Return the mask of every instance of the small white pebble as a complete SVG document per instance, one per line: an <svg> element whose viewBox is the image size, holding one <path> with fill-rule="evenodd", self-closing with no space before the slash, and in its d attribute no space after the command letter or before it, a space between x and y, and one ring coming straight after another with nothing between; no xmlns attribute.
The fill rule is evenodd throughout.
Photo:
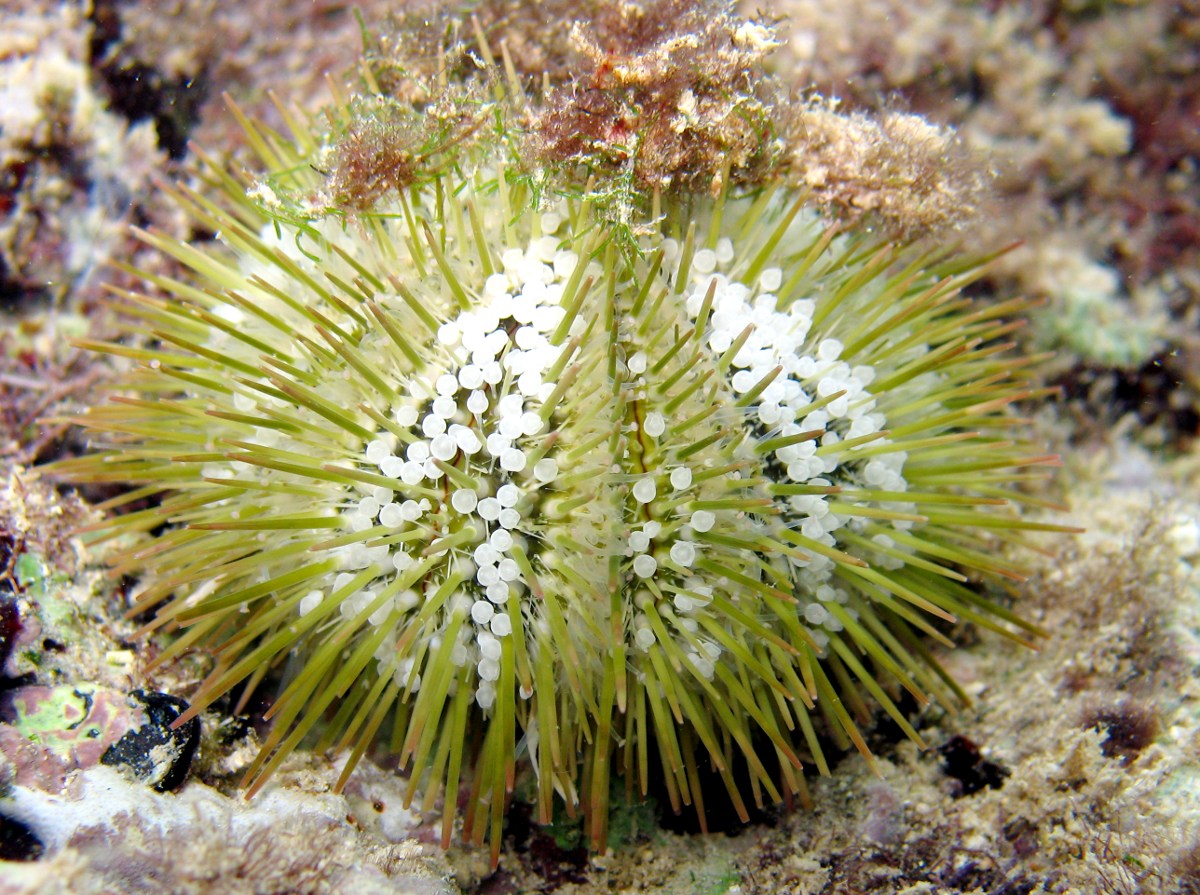
<svg viewBox="0 0 1200 895"><path fill-rule="evenodd" d="M478 501L477 493L473 490L467 489L460 489L451 494L451 504L454 509L461 514L465 514L473 512L476 508Z"/></svg>
<svg viewBox="0 0 1200 895"><path fill-rule="evenodd" d="M503 452L511 447L511 439L498 432L494 432L487 436L486 443L488 452L494 457L499 457Z"/></svg>
<svg viewBox="0 0 1200 895"><path fill-rule="evenodd" d="M763 270L759 277L759 288L765 292L774 292L779 289L782 284L782 269L775 267L771 267Z"/></svg>
<svg viewBox="0 0 1200 895"><path fill-rule="evenodd" d="M500 419L498 428L500 435L509 441L519 438L522 434L522 426L520 417L514 416L505 416Z"/></svg>
<svg viewBox="0 0 1200 895"><path fill-rule="evenodd" d="M671 559L679 565L686 567L690 567L694 561L696 552L694 544L686 541L677 541L672 546L670 552Z"/></svg>
<svg viewBox="0 0 1200 895"><path fill-rule="evenodd" d="M504 269L510 272L515 270L524 260L525 255L522 249L516 248L510 248L503 251L501 255L501 262ZM492 278L488 278L490 283Z"/></svg>
<svg viewBox="0 0 1200 895"><path fill-rule="evenodd" d="M545 423L540 414L533 411L525 411L520 418L521 432L525 435L530 436L538 434L545 427Z"/></svg>
<svg viewBox="0 0 1200 895"><path fill-rule="evenodd" d="M840 356L844 347L842 343L836 339L828 338L823 340L818 344L817 351L818 358L823 361L829 362L837 360Z"/></svg>
<svg viewBox="0 0 1200 895"><path fill-rule="evenodd" d="M430 449L432 458L436 460L449 461L454 457L458 450L458 444L454 437L447 434L442 434L433 438L431 442Z"/></svg>
<svg viewBox="0 0 1200 895"><path fill-rule="evenodd" d="M468 396L467 403L467 407L470 412L476 414L480 414L486 411L489 405L487 397L485 393L476 389Z"/></svg>
<svg viewBox="0 0 1200 895"><path fill-rule="evenodd" d="M561 307L543 305L535 309L533 317L533 325L540 333L548 333L555 330L565 315L565 311Z"/></svg>
<svg viewBox="0 0 1200 895"><path fill-rule="evenodd" d="M1185 514L1181 513L1176 516L1173 526L1167 531L1167 538L1181 557L1186 560L1194 557L1200 554L1200 523L1195 519L1189 517Z"/></svg>
<svg viewBox="0 0 1200 895"><path fill-rule="evenodd" d="M386 458L391 456L391 446L388 441L381 439L374 439L367 444L364 454L367 462L377 465L381 463Z"/></svg>
<svg viewBox="0 0 1200 895"><path fill-rule="evenodd" d="M478 673L481 679L486 682L493 682L499 679L500 671L500 666L498 661L491 659L482 659L477 667ZM489 704L495 700L495 693L494 688L487 691ZM482 687L477 693L477 701L483 696L485 692ZM481 702L481 707L487 707Z"/></svg>
<svg viewBox="0 0 1200 895"><path fill-rule="evenodd" d="M657 570L657 560L652 556L648 554L641 554L634 559L633 564L633 569L636 575L642 578L648 578L653 576Z"/></svg>
<svg viewBox="0 0 1200 895"><path fill-rule="evenodd" d="M489 538L489 541L477 545L473 552L473 558L477 565L481 568L495 565L502 557L500 550Z"/></svg>
<svg viewBox="0 0 1200 895"><path fill-rule="evenodd" d="M400 526L404 520L402 512L401 505L393 501L382 507L379 514L379 521L383 526L391 528Z"/></svg>
<svg viewBox="0 0 1200 895"><path fill-rule="evenodd" d="M523 326L518 328L513 337L514 341L521 350L529 350L534 348L538 345L540 337L534 327L530 326Z"/></svg>
<svg viewBox="0 0 1200 895"><path fill-rule="evenodd" d="M634 484L633 489L633 495L639 503L646 504L654 500L657 492L656 483L653 477L644 477Z"/></svg>
<svg viewBox="0 0 1200 895"><path fill-rule="evenodd" d="M455 440L460 450L468 455L472 455L478 452L484 446L474 431L465 426L451 426L450 433Z"/></svg>
<svg viewBox="0 0 1200 895"><path fill-rule="evenodd" d="M458 376L460 385L465 389L472 390L477 389L482 385L484 380L482 371L480 367L474 364L468 364L460 369Z"/></svg>
<svg viewBox="0 0 1200 895"><path fill-rule="evenodd" d="M319 590L312 590L301 599L298 608L301 615L306 615L316 609L320 604L323 598L323 592Z"/></svg>
<svg viewBox="0 0 1200 895"><path fill-rule="evenodd" d="M543 383L541 373L535 370L527 370L519 376L517 383L517 387L521 394L527 397L536 397Z"/></svg>
<svg viewBox="0 0 1200 895"><path fill-rule="evenodd" d="M734 390L739 393L744 393L750 391L761 378L749 370L742 369L735 373L730 381Z"/></svg>
<svg viewBox="0 0 1200 895"><path fill-rule="evenodd" d="M711 680L715 673L715 667L714 663L698 654L694 654L689 657L699 674L707 680ZM692 621L684 618L683 622ZM685 623L683 627L688 627Z"/></svg>
<svg viewBox="0 0 1200 895"><path fill-rule="evenodd" d="M488 632L481 632L478 636L477 640L480 650L480 652L484 659L495 661L499 660L502 654L502 646L496 638Z"/></svg>
<svg viewBox="0 0 1200 895"><path fill-rule="evenodd" d="M757 415L760 421L764 426L771 427L778 423L781 416L781 409L778 404L768 402L760 405L757 410Z"/></svg>
<svg viewBox="0 0 1200 895"><path fill-rule="evenodd" d="M695 252L693 256L692 265L696 272L702 274L707 274L711 273L716 269L717 263L717 255L713 250L707 249L702 249Z"/></svg>
<svg viewBox="0 0 1200 895"><path fill-rule="evenodd" d="M503 469L510 472L520 472L525 468L527 460L525 453L517 448L510 448L501 452L500 459L500 464Z"/></svg>
<svg viewBox="0 0 1200 895"><path fill-rule="evenodd" d="M497 412L501 417L512 416L519 416L523 411L524 403L524 399L521 395L515 394L509 394L500 399L497 406Z"/></svg>

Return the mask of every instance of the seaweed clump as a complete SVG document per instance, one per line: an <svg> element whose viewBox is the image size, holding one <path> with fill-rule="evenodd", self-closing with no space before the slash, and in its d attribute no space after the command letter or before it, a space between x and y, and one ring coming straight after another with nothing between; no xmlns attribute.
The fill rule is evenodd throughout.
<svg viewBox="0 0 1200 895"><path fill-rule="evenodd" d="M576 22L570 30L572 50L579 59L580 73L573 82L550 89L530 122L532 148L538 161L549 165L585 164L591 174L603 172L645 194L673 190L719 193L727 177L738 183L757 182L779 161L783 143L778 139L786 106L777 102L770 80L759 78L764 57L777 46L773 31L762 22L737 18L723 3L660 0L646 5L612 4L592 22Z"/></svg>

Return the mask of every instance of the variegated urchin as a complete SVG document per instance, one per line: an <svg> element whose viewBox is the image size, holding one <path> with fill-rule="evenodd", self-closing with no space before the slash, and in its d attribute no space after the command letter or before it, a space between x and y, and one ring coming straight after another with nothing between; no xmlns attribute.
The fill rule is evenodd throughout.
<svg viewBox="0 0 1200 895"><path fill-rule="evenodd" d="M1032 393L1025 360L1006 354L1016 303L977 305L960 293L981 269L831 227L788 186L732 187L676 201L657 196L633 219L600 214L588 196L530 176L503 129L476 135L470 152L346 215L283 208L282 194L317 195L326 184L323 140L293 118L291 138L245 122L267 178L258 181L209 161L200 190L177 189L178 204L221 244L201 250L156 233L142 238L192 271L184 280L146 274L147 294L122 293L132 319L122 340L90 346L130 362L110 401L81 417L99 451L57 467L65 479L131 483L137 488L109 504L155 498L159 503L103 522L114 570L143 579L133 609L178 635L155 662L204 648L216 665L191 699L191 718L236 686L250 690L285 664L294 669L268 712L274 724L247 778L256 790L306 737L351 751L341 782L372 743L388 744L428 809L443 792L444 842L451 841L460 787L469 786L464 837L498 847L506 803L520 775L536 780L537 817L549 822L557 802L584 817L592 843L603 848L613 775L641 795L658 775L674 810L692 805L704 822L700 766L715 768L736 810L804 795L804 765L828 772L822 741L867 748L859 729L876 704L915 740L920 738L894 700L901 689L921 703L964 697L930 652L928 638L948 643L939 621L968 620L1021 641L1035 630L966 580L1017 574L988 547L1042 526L1017 515L1015 486L1054 460L1024 447L1010 405Z"/></svg>

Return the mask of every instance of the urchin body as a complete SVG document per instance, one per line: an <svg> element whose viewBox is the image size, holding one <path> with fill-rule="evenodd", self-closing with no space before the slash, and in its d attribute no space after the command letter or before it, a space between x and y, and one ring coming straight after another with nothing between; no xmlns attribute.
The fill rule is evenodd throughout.
<svg viewBox="0 0 1200 895"><path fill-rule="evenodd" d="M642 794L660 773L674 809L701 804L698 765L717 768L736 807L803 792L803 763L825 770L819 735L864 746L856 726L869 696L917 738L890 695L900 686L922 700L950 691L919 635L940 636L933 619L969 618L1011 634L1029 627L964 585L963 569L1012 574L984 551L980 531L1031 528L1003 507L1018 469L1045 461L1012 441L1008 405L1027 393L1021 363L1003 356L1006 307L975 308L957 293L978 268L930 265L913 253L834 233L791 190L768 188L678 203L642 225L636 241L577 194L534 198L499 155L350 217L276 217L270 187L251 190L213 166L217 202L182 192L179 200L226 244L211 254L149 234L146 238L196 272L195 284L157 279L167 298L127 297L155 347L98 346L139 362L122 386L135 393L82 418L87 427L112 435L111 450L63 467L66 475L141 483L162 507L115 518L112 533L172 529L117 552L118 569L150 573L137 608L160 607L155 625L183 626L166 659L201 644L218 663L193 700L193 715L241 681L256 683L291 654L303 659L271 709L275 726L249 776L261 782L314 727L358 757L377 739L390 743L428 803L470 781L468 836L498 841L505 802L522 768L535 775L540 819L549 821L556 798L585 814L594 844L604 843L610 778L619 774ZM304 179L307 138L273 142L263 161L280 177ZM456 800L446 797L444 839L450 840ZM732 767L745 765L751 790L739 792Z"/></svg>

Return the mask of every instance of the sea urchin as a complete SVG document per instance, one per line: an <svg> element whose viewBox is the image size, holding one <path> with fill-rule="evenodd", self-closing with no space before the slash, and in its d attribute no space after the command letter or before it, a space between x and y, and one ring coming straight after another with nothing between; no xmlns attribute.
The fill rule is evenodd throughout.
<svg viewBox="0 0 1200 895"><path fill-rule="evenodd" d="M505 804L519 775L533 773L539 820L549 822L556 802L584 816L593 844L603 846L612 776L642 795L658 773L674 810L691 804L704 819L699 770L707 762L724 782L735 809L804 794L802 763L827 771L822 741L867 748L858 729L872 700L915 740L920 739L893 699L902 688L919 702L962 695L929 652L927 638L948 642L938 620L968 620L1021 640L1036 629L968 585L966 575L1014 576L988 545L1040 526L1010 511L1029 467L1052 462L1013 439L1012 403L1031 394L1026 361L1005 354L1016 302L978 306L960 294L982 268L837 230L781 182L736 187L726 178L715 195L658 195L620 216L604 213L587 189L560 188L525 165L508 123L483 125L455 158L346 214L299 210L284 197L318 195L330 149L293 115L291 138L245 121L266 177L254 180L208 160L201 190L179 187L174 196L197 223L219 234L220 249L199 249L151 232L142 238L193 272L186 280L144 274L152 292L122 294L132 320L122 341L89 346L131 362L111 401L81 416L99 451L57 467L63 478L137 484L108 507L153 497L156 506L113 516L98 531L121 539L109 558L115 571L143 577L133 611L156 610L150 626L178 632L157 663L203 647L216 665L191 700L191 718L238 684L251 690L290 656L302 657L269 711L274 725L248 775L256 789L318 724L321 744L352 749L342 781L373 741L388 743L428 807L444 791L444 841L450 841L460 785L470 785L464 836L498 845Z"/></svg>

